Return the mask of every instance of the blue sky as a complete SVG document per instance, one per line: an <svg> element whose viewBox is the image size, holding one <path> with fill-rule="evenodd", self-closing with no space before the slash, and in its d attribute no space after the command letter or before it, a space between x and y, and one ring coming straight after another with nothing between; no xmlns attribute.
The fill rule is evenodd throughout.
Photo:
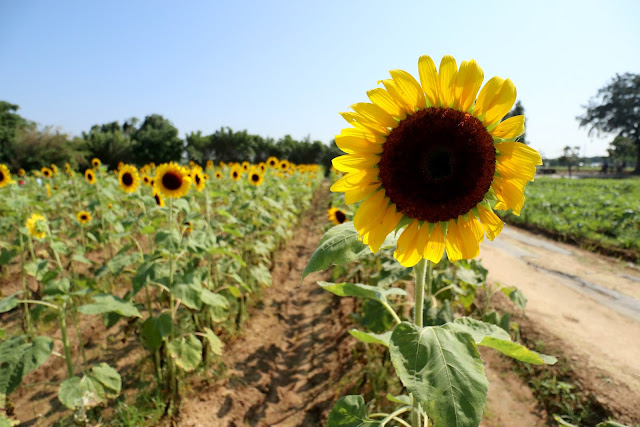
<svg viewBox="0 0 640 427"><path fill-rule="evenodd" d="M20 105L20 114L43 125L54 125L74 136L96 124L159 113L171 120L182 135L199 129L208 134L223 126L276 138L289 134L296 138L311 137L328 143L346 124L337 112L346 111L351 103L367 101L365 92L387 76L390 69L403 69L417 76L417 57L428 53L438 64L442 55L451 54L459 61L474 58L485 71L485 81L495 75L514 80L527 115L527 136L533 146L549 157L558 156L565 145L580 146L589 156L604 154L610 138L589 137L575 119L589 99L617 73L640 73L640 1L454 1L446 2L388 1L236 1L181 2L119 1L7 1L0 1L0 99Z"/></svg>

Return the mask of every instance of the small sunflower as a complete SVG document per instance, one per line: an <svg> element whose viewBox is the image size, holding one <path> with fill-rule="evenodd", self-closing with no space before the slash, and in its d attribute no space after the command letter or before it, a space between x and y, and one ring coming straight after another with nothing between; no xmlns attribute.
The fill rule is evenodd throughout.
<svg viewBox="0 0 640 427"><path fill-rule="evenodd" d="M77 219L79 223L83 225L86 224L91 221L92 218L90 213L86 211L81 211L77 213Z"/></svg>
<svg viewBox="0 0 640 427"><path fill-rule="evenodd" d="M247 161L243 161L241 165L244 172L248 172L250 168L250 163Z"/></svg>
<svg viewBox="0 0 640 427"><path fill-rule="evenodd" d="M204 172L202 176L205 182L208 182L210 178L209 175L210 174L205 173Z"/></svg>
<svg viewBox="0 0 640 427"><path fill-rule="evenodd" d="M266 171L266 164L264 162L260 162L257 166L259 170L263 173Z"/></svg>
<svg viewBox="0 0 640 427"><path fill-rule="evenodd" d="M194 184L195 189L199 192L200 192L205 188L205 184L206 182L203 175L201 169L197 168L191 172L191 178Z"/></svg>
<svg viewBox="0 0 640 427"><path fill-rule="evenodd" d="M216 171L215 173L215 177L216 179L220 179L224 176L223 175L220 171Z"/></svg>
<svg viewBox="0 0 640 427"><path fill-rule="evenodd" d="M286 160L281 160L279 163L279 169L283 171L287 171L289 169L290 165L290 163Z"/></svg>
<svg viewBox="0 0 640 427"><path fill-rule="evenodd" d="M118 175L118 179L122 190L127 193L132 193L136 190L140 183L140 178L137 169L133 166L129 165L125 165L120 168Z"/></svg>
<svg viewBox="0 0 640 427"><path fill-rule="evenodd" d="M119 162L117 166L117 170L119 171L123 166L125 166L124 162L120 161Z"/></svg>
<svg viewBox="0 0 640 427"><path fill-rule="evenodd" d="M213 161L211 160L207 160L206 165L206 169L213 169Z"/></svg>
<svg viewBox="0 0 640 427"><path fill-rule="evenodd" d="M25 176L26 172L23 168L20 168L18 171L18 176L23 177Z"/></svg>
<svg viewBox="0 0 640 427"><path fill-rule="evenodd" d="M230 171L230 175L233 180L236 181L240 180L242 176L242 173L243 171L241 166L233 166Z"/></svg>
<svg viewBox="0 0 640 427"><path fill-rule="evenodd" d="M42 175L46 178L50 178L53 176L53 172L50 168L46 167L42 167L41 170Z"/></svg>
<svg viewBox="0 0 640 427"><path fill-rule="evenodd" d="M11 176L10 171L6 165L2 164L0 164L0 188L2 188L9 184L11 181Z"/></svg>
<svg viewBox="0 0 640 427"><path fill-rule="evenodd" d="M101 164L101 163L100 159L96 158L93 158L91 161L93 168L98 168Z"/></svg>
<svg viewBox="0 0 640 427"><path fill-rule="evenodd" d="M86 169L84 175L86 180L89 184L94 185L96 181L96 178L95 173L93 169Z"/></svg>
<svg viewBox="0 0 640 427"><path fill-rule="evenodd" d="M451 261L476 257L485 234L492 241L501 231L504 223L493 213L493 209L512 210L518 216L523 205L525 183L533 180L536 165L542 164L539 152L515 140L524 133L524 115L501 120L515 102L516 90L511 80L493 76L481 90L484 73L474 60L462 62L459 69L453 56L444 56L438 72L430 56L421 56L418 62L420 84L407 71L390 70L391 79L382 80L384 87L366 92L372 102L351 105L354 111L341 114L354 128L344 129L336 138L337 147L348 154L334 159L333 166L346 174L332 185L331 191L344 192L348 205L363 200L353 220L360 237L374 252L378 251L386 236L396 229L402 229L394 256L403 266L411 267L424 258L438 263L445 252Z"/></svg>
<svg viewBox="0 0 640 427"><path fill-rule="evenodd" d="M143 174L142 177L142 182L146 185L150 185L150 182L151 180L147 174Z"/></svg>
<svg viewBox="0 0 640 427"><path fill-rule="evenodd" d="M192 232L193 230L193 223L190 221L185 221L182 227L183 232L186 234L188 234Z"/></svg>
<svg viewBox="0 0 640 427"><path fill-rule="evenodd" d="M327 216L329 221L333 222L334 225L338 225L343 223L348 220L345 213L339 209L334 207L331 207L331 208L327 210Z"/></svg>
<svg viewBox="0 0 640 427"><path fill-rule="evenodd" d="M53 173L53 175L57 175L58 171L58 169L56 165L52 163L50 166L51 169Z"/></svg>
<svg viewBox="0 0 640 427"><path fill-rule="evenodd" d="M261 185L264 181L264 176L260 171L259 169L253 169L248 175L248 177L249 181L252 185L257 186Z"/></svg>
<svg viewBox="0 0 640 427"><path fill-rule="evenodd" d="M154 192L154 198L157 206L162 207L166 206L165 205L165 203L161 196L158 193Z"/></svg>
<svg viewBox="0 0 640 427"><path fill-rule="evenodd" d="M192 182L187 169L172 162L168 163L165 163L158 166L154 180L154 189L156 193L161 194L167 197L178 198L185 196L188 192Z"/></svg>
<svg viewBox="0 0 640 427"><path fill-rule="evenodd" d="M273 156L272 156L268 158L266 164L269 166L274 168L278 166L279 162L278 158Z"/></svg>
<svg viewBox="0 0 640 427"><path fill-rule="evenodd" d="M27 229L30 236L40 239L45 238L47 229L46 220L44 216L40 214L32 214L26 221L25 225Z"/></svg>

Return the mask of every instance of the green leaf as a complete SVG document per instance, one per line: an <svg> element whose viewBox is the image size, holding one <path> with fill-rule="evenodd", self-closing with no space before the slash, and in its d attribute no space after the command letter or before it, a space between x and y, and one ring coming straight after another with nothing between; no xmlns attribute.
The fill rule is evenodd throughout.
<svg viewBox="0 0 640 427"><path fill-rule="evenodd" d="M474 343L469 334L458 334L443 327L432 327L420 328L404 321L394 329L390 342L390 355L397 374L407 389L421 405L436 425L452 427L479 426L488 389L488 382L484 372L482 361Z"/></svg>
<svg viewBox="0 0 640 427"><path fill-rule="evenodd" d="M384 288L356 283L340 283L318 282L319 285L324 289L338 296L345 297L357 297L375 300L379 302L388 302L387 297L391 295L399 295L403 296L407 294L403 289L397 288Z"/></svg>
<svg viewBox="0 0 640 427"><path fill-rule="evenodd" d="M53 342L52 338L43 336L34 337L30 348L26 349L22 357L23 367L22 372L23 376L36 369L44 363L51 353L53 349Z"/></svg>
<svg viewBox="0 0 640 427"><path fill-rule="evenodd" d="M151 351L154 351L162 346L163 339L170 335L172 321L171 316L167 313L163 313L158 316L146 319L142 326L140 335L142 343L145 347Z"/></svg>
<svg viewBox="0 0 640 427"><path fill-rule="evenodd" d="M341 398L334 405L329 415L327 422L326 427L371 427L380 426L379 422L370 419L367 415L367 409L363 397L358 395L349 395Z"/></svg>
<svg viewBox="0 0 640 427"><path fill-rule="evenodd" d="M517 343L511 341L509 334L500 327L495 325L470 318L465 317L456 320L443 326L443 328L459 333L465 333L469 334L477 345L493 348L508 356L520 361L537 365L546 364L553 364L557 361L555 357L541 354L531 350Z"/></svg>
<svg viewBox="0 0 640 427"><path fill-rule="evenodd" d="M320 241L318 247L311 257L302 275L302 280L310 273L327 269L331 265L339 265L349 263L371 253L370 249L358 239L358 234L352 222L350 221L333 227L326 232ZM381 248L391 247L397 244L395 233L391 233L386 239Z"/></svg>
<svg viewBox="0 0 640 427"><path fill-rule="evenodd" d="M110 398L114 398L118 396L122 387L122 382L120 374L113 368L104 362L92 367L90 376L92 380L99 382L105 390L106 397Z"/></svg>
<svg viewBox="0 0 640 427"><path fill-rule="evenodd" d="M105 392L101 383L88 376L83 376L82 378L74 377L66 380L61 383L58 393L58 398L63 405L70 409L74 409L77 407L89 408L94 407L101 403L105 402Z"/></svg>
<svg viewBox="0 0 640 427"><path fill-rule="evenodd" d="M387 394L387 399L392 402L409 406L410 404L411 406L411 400L410 396L406 395L402 395L394 396L390 394Z"/></svg>
<svg viewBox="0 0 640 427"><path fill-rule="evenodd" d="M93 262L82 255L78 254L74 254L72 257L72 260L86 264L91 265L93 264Z"/></svg>
<svg viewBox="0 0 640 427"><path fill-rule="evenodd" d="M0 253L0 266L9 264L13 258L17 255L18 251L15 248L11 249L2 248L2 250Z"/></svg>
<svg viewBox="0 0 640 427"><path fill-rule="evenodd" d="M265 264L259 264L261 265L254 266L250 268L250 273L256 282L257 283L266 286L271 286L272 282L271 274L269 270Z"/></svg>
<svg viewBox="0 0 640 427"><path fill-rule="evenodd" d="M175 285L171 288L171 292L176 298L181 300L182 304L191 309L195 310L199 310L201 306L201 293L203 289L201 285L197 285L193 283L186 283L182 284Z"/></svg>
<svg viewBox="0 0 640 427"><path fill-rule="evenodd" d="M23 357L26 351L30 348L31 344L26 341L26 336L19 336L8 339L0 344L0 396L7 396L21 383L23 370Z"/></svg>
<svg viewBox="0 0 640 427"><path fill-rule="evenodd" d="M222 295L213 293L207 289L203 289L201 295L202 303L208 305L211 315L212 320L215 322L222 322L227 319L228 315L228 311L229 305L228 300Z"/></svg>
<svg viewBox="0 0 640 427"><path fill-rule="evenodd" d="M78 307L78 311L84 314L101 314L110 312L114 312L126 317L142 317L140 313L133 303L123 300L116 296L108 294L99 295L93 296L94 303L82 305L83 306Z"/></svg>
<svg viewBox="0 0 640 427"><path fill-rule="evenodd" d="M357 339L363 342L367 343L382 344L389 348L389 342L392 332L388 331L381 334L370 333L368 332L360 331L356 329L352 329L348 332Z"/></svg>
<svg viewBox="0 0 640 427"><path fill-rule="evenodd" d="M191 372L198 366L201 361L202 355L202 344L195 335L190 334L185 337L181 337L171 341L168 345L169 354L174 359L177 366L187 372Z"/></svg>
<svg viewBox="0 0 640 427"><path fill-rule="evenodd" d="M382 333L392 329L395 322L394 319L388 310L379 301L367 299L362 305L362 314L352 313L351 317L365 327L376 333Z"/></svg>
<svg viewBox="0 0 640 427"><path fill-rule="evenodd" d="M527 302L527 298L520 290L515 287L506 287L499 290L504 293L516 306L522 310L525 310Z"/></svg>
<svg viewBox="0 0 640 427"><path fill-rule="evenodd" d="M4 313L9 311L16 307L19 304L17 296L18 295L22 293L22 291L17 291L11 295L1 300L0 301L0 313Z"/></svg>
<svg viewBox="0 0 640 427"><path fill-rule="evenodd" d="M180 248L180 235L177 230L167 231L162 230L155 234L155 242L158 247L170 252L177 252Z"/></svg>
<svg viewBox="0 0 640 427"><path fill-rule="evenodd" d="M224 344L210 328L205 327L204 329L206 337L209 343L210 348L213 353L218 355L222 355Z"/></svg>

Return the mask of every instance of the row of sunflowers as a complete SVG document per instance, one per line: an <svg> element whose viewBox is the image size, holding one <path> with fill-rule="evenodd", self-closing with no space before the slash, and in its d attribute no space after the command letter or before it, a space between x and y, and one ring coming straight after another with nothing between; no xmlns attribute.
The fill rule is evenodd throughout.
<svg viewBox="0 0 640 427"><path fill-rule="evenodd" d="M122 362L109 356L119 349L111 338L117 335L140 352L140 380L155 381L167 413L177 410L181 384L187 374L201 368L215 365L215 360L223 354L224 343L248 318L248 308L259 300L261 289L271 285L270 267L274 253L285 243L324 176L318 165L298 165L272 157L263 163L176 164L118 165L111 171L97 159L81 174L67 165L62 172L55 165L12 175L6 166L0 164L0 264L2 279L0 359L7 368L0 373L2 406L23 422L30 412L28 400L35 393L56 391L60 402L70 410L76 423L91 420L104 405L123 393ZM50 372L60 370L60 383L20 389L22 378L45 363Z"/></svg>

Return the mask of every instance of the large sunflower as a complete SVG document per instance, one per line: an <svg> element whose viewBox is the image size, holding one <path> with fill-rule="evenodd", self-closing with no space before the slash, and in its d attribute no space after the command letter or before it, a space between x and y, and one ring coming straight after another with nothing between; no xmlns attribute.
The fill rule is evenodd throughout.
<svg viewBox="0 0 640 427"><path fill-rule="evenodd" d="M411 267L424 258L434 262L439 262L445 251L451 261L477 257L484 234L492 241L501 231L504 224L491 209L512 210L518 216L523 205L525 183L533 180L536 165L542 164L539 152L515 140L524 133L524 116L516 116L500 122L515 102L516 90L511 80L493 76L480 91L484 76L483 71L474 60L462 62L458 68L455 59L449 55L443 58L438 72L430 56L421 56L418 63L421 84L405 71L391 70L391 79L381 81L385 87L366 92L372 103L359 103L352 106L354 111L341 114L354 127L345 129L336 138L337 147L349 154L333 159L333 166L346 174L332 185L331 190L345 193L346 202L350 204L363 200L353 220L360 237L376 253L386 236L395 229L404 229L399 237L394 255L404 266Z"/></svg>
<svg viewBox="0 0 640 427"><path fill-rule="evenodd" d="M123 165L120 169L118 174L118 178L120 185L121 189L127 193L131 193L135 191L140 184L141 180L137 170L134 166L128 165Z"/></svg>
<svg viewBox="0 0 640 427"><path fill-rule="evenodd" d="M34 213L27 219L25 225L27 229L30 236L40 239L45 237L47 228L46 221L45 217L43 215Z"/></svg>
<svg viewBox="0 0 640 427"><path fill-rule="evenodd" d="M10 171L6 165L2 164L0 164L0 188L2 188L9 184L11 181L11 176Z"/></svg>
<svg viewBox="0 0 640 427"><path fill-rule="evenodd" d="M167 197L178 198L185 196L188 192L192 182L189 174L189 170L173 162L172 162L159 165L156 170L156 174L154 178L154 189L156 193L161 194Z"/></svg>
<svg viewBox="0 0 640 427"><path fill-rule="evenodd" d="M87 182L92 185L95 184L96 180L96 178L95 171L92 169L86 169L84 175Z"/></svg>

